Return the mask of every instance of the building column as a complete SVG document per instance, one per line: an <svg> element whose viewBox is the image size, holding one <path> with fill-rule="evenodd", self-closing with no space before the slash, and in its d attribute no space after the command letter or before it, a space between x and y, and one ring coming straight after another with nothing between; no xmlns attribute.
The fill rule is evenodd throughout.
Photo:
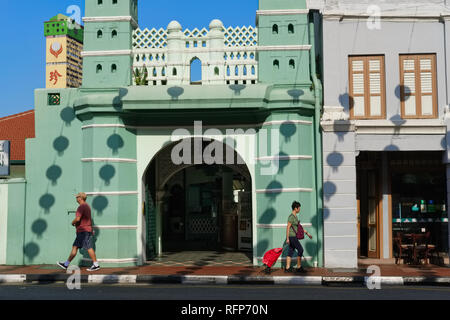
<svg viewBox="0 0 450 320"><path fill-rule="evenodd" d="M447 191L447 207L446 205L447 213L447 217L449 221L450 221L450 107L449 105L445 107L444 120L447 126L446 142L445 147L446 145L446 149L444 152L443 162L446 164ZM450 222L448 224L448 254L450 258ZM446 21L446 26L448 22L449 21ZM450 61L447 62L450 63Z"/></svg>
<svg viewBox="0 0 450 320"><path fill-rule="evenodd" d="M385 152L383 152L382 157L382 210L383 214L382 221L381 245L383 249L383 255L380 257L384 259L390 259L391 255L392 248L390 238L391 240L392 229L391 225L392 219L390 213L390 203L389 198L390 194L389 177L389 165L388 154Z"/></svg>
<svg viewBox="0 0 450 320"><path fill-rule="evenodd" d="M164 200L165 194L166 194L164 190L158 190L156 194L156 255L161 257L162 253L162 214L163 208L162 208Z"/></svg>
<svg viewBox="0 0 450 320"><path fill-rule="evenodd" d="M327 107L321 123L323 130L323 186L324 208L323 212L324 226L324 251L325 267L356 268L358 264L358 258L357 254L358 244L357 214L356 175L355 133L353 123L347 120L342 108L335 107L328 110Z"/></svg>

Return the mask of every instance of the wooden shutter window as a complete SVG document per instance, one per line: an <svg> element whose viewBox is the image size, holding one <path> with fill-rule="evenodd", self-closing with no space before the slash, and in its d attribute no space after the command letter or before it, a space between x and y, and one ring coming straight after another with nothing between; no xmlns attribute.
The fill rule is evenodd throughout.
<svg viewBox="0 0 450 320"><path fill-rule="evenodd" d="M436 75L436 64L435 55L400 55L401 81L401 94L402 118L437 118L437 98Z"/></svg>
<svg viewBox="0 0 450 320"><path fill-rule="evenodd" d="M350 110L351 118L368 119L377 118L375 119L385 118L385 84L384 61L384 56L362 56L358 57L349 57L350 75Z"/></svg>

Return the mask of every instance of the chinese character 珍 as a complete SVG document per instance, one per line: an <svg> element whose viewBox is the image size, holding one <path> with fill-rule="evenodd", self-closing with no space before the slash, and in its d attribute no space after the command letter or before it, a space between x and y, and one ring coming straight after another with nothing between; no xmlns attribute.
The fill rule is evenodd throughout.
<svg viewBox="0 0 450 320"><path fill-rule="evenodd" d="M50 80L48 81L54 81L53 85L56 85L58 81L58 77L62 77L62 76L56 69L54 72L50 72Z"/></svg>

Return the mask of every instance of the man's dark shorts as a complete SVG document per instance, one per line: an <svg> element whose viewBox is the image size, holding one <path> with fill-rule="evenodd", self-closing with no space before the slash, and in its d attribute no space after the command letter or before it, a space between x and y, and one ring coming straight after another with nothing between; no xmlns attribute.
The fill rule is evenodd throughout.
<svg viewBox="0 0 450 320"><path fill-rule="evenodd" d="M92 233L86 232L80 232L82 233L77 233L77 236L75 241L73 244L74 247L78 247L79 249L84 248L82 249L88 250L93 248L93 237Z"/></svg>

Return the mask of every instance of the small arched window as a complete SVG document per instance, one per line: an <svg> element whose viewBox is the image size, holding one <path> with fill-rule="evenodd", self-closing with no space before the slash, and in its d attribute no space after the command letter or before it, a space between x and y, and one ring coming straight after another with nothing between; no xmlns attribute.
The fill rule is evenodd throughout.
<svg viewBox="0 0 450 320"><path fill-rule="evenodd" d="M173 76L177 76L177 69L175 68L173 68L172 73Z"/></svg>
<svg viewBox="0 0 450 320"><path fill-rule="evenodd" d="M214 72L215 75L218 76L219 76L220 72L218 67L215 67Z"/></svg>
<svg viewBox="0 0 450 320"><path fill-rule="evenodd" d="M200 59L196 57L192 59L190 65L190 83L193 84L200 84L202 81L202 63Z"/></svg>
<svg viewBox="0 0 450 320"><path fill-rule="evenodd" d="M227 66L227 76L230 77L231 75L231 73L230 66Z"/></svg>
<svg viewBox="0 0 450 320"><path fill-rule="evenodd" d="M243 71L243 75L246 76L247 76L247 68L248 67L244 66Z"/></svg>
<svg viewBox="0 0 450 320"><path fill-rule="evenodd" d="M117 65L116 64L112 64L111 69L111 73L116 73L117 71Z"/></svg>
<svg viewBox="0 0 450 320"><path fill-rule="evenodd" d="M293 34L295 33L295 29L293 24L289 24L288 28L288 32L289 34Z"/></svg>
<svg viewBox="0 0 450 320"><path fill-rule="evenodd" d="M96 68L96 73L101 73L102 71L102 65L100 64L98 64Z"/></svg>
<svg viewBox="0 0 450 320"><path fill-rule="evenodd" d="M98 30L97 34L97 38L99 39L103 37L103 33L102 30Z"/></svg>
<svg viewBox="0 0 450 320"><path fill-rule="evenodd" d="M157 77L157 72L156 68L153 68L153 77Z"/></svg>
<svg viewBox="0 0 450 320"><path fill-rule="evenodd" d="M289 65L291 69L295 69L295 61L296 60L292 59L289 61Z"/></svg>
<svg viewBox="0 0 450 320"><path fill-rule="evenodd" d="M237 65L235 68L235 76L239 76L239 69Z"/></svg>
<svg viewBox="0 0 450 320"><path fill-rule="evenodd" d="M254 66L252 66L251 71L252 75L255 75L256 74L256 70Z"/></svg>
<svg viewBox="0 0 450 320"><path fill-rule="evenodd" d="M278 34L278 25L276 24L274 24L272 28L272 33L274 34Z"/></svg>
<svg viewBox="0 0 450 320"><path fill-rule="evenodd" d="M116 38L118 34L117 30L113 30L111 36L113 37L111 38Z"/></svg>
<svg viewBox="0 0 450 320"><path fill-rule="evenodd" d="M166 76L166 71L165 67L163 67L162 72L162 76L166 77L164 76Z"/></svg>
<svg viewBox="0 0 450 320"><path fill-rule="evenodd" d="M112 0L112 4L115 5L118 3L118 0Z"/></svg>
<svg viewBox="0 0 450 320"><path fill-rule="evenodd" d="M103 0L98 0L98 5L102 5L103 4Z"/></svg>
<svg viewBox="0 0 450 320"><path fill-rule="evenodd" d="M279 70L280 67L279 60L274 60L273 62L273 66L275 70Z"/></svg>

